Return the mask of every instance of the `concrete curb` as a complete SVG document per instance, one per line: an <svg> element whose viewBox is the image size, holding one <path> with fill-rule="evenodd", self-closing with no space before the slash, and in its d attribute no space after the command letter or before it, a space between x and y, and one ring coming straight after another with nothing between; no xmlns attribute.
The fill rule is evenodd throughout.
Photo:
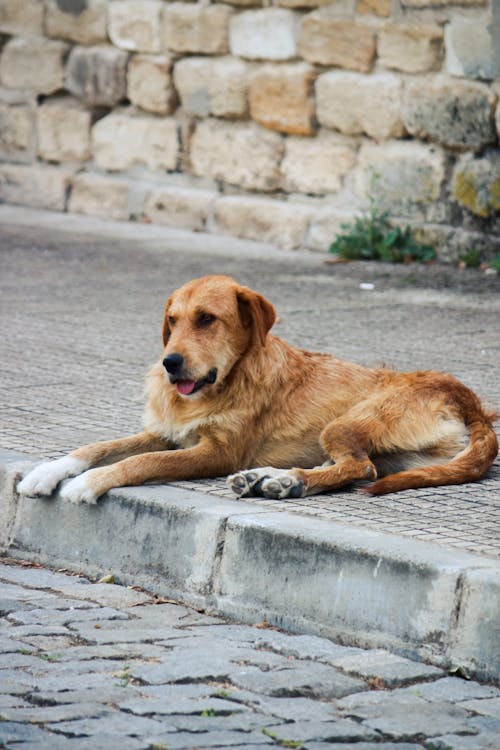
<svg viewBox="0 0 500 750"><path fill-rule="evenodd" d="M273 510L164 485L110 491L97 506L64 504L57 495L49 499L19 498L13 489L17 478L30 462L22 455L0 451L0 549L7 554L93 575L112 573L124 584L137 584L160 593L249 622L267 621L293 632L310 633L331 637L346 644L386 648L448 668L461 667L477 678L500 681L500 564L493 560L391 535Z"/></svg>

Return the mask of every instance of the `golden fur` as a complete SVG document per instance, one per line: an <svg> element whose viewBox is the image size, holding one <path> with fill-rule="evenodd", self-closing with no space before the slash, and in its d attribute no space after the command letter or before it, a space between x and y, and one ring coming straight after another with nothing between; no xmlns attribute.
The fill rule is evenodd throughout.
<svg viewBox="0 0 500 750"><path fill-rule="evenodd" d="M477 396L450 375L433 372L399 373L389 369L368 369L328 355L301 350L268 333L275 320L275 307L260 295L225 276L209 276L189 282L170 297L165 306L162 359L152 367L146 378L147 401L144 432L136 436L82 447L70 455L85 467L102 466L87 472L68 484L68 498L93 500L112 487L234 474L228 481L237 495L263 494L269 497L299 496L335 489L357 480L375 480L365 491L376 494L419 487L475 481L485 474L498 452L498 442L492 427L492 416L485 412ZM183 363L175 378L168 375L162 362L172 354Z"/></svg>

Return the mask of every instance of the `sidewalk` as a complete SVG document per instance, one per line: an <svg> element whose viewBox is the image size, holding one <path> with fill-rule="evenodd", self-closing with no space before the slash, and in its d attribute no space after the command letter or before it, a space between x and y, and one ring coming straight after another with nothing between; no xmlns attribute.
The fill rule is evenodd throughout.
<svg viewBox="0 0 500 750"><path fill-rule="evenodd" d="M452 269L402 268L373 265L326 266L323 256L280 253L263 245L152 227L0 207L0 288L3 329L0 373L3 464L5 468L2 545L12 554L91 573L114 572L125 584L132 581L248 621L261 617L295 631L321 633L356 645L381 646L430 660L441 666L463 666L480 677L500 679L499 632L500 611L499 462L481 483L367 499L353 490L285 503L263 500L234 501L221 481L181 483L113 492L95 509L62 506L59 500L22 500L9 493L14 474L30 460L59 455L83 443L136 431L141 425L143 374L159 354L162 307L171 290L194 276L216 272L229 273L274 301L281 317L275 332L298 345L325 351L368 365L384 361L400 369L442 369L454 373L492 405L500 406L499 362L500 278ZM361 282L373 284L374 290L360 289Z"/></svg>

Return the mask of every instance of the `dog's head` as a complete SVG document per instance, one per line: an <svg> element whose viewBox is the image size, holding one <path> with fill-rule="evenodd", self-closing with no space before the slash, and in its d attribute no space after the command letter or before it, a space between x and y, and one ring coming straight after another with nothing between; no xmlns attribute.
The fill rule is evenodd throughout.
<svg viewBox="0 0 500 750"><path fill-rule="evenodd" d="M163 327L163 341L164 345L163 364L167 377L181 396L188 397L204 392L215 384L221 384L239 360L250 350L264 346L267 333L275 321L276 315L273 305L259 294L246 287L240 285L232 278L225 276L208 276L191 281L173 293L166 303Z"/></svg>

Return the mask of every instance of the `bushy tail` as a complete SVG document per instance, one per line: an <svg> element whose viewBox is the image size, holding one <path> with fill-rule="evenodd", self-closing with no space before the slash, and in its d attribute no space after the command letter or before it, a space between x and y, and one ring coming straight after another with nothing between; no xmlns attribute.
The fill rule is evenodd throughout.
<svg viewBox="0 0 500 750"><path fill-rule="evenodd" d="M483 477L490 467L498 453L498 440L491 423L499 418L499 414L486 414L481 410L473 415L470 420L464 420L470 432L468 447L445 464L403 471L383 478L364 488L367 493L374 495L381 495L401 490L446 485L459 484L475 481Z"/></svg>

